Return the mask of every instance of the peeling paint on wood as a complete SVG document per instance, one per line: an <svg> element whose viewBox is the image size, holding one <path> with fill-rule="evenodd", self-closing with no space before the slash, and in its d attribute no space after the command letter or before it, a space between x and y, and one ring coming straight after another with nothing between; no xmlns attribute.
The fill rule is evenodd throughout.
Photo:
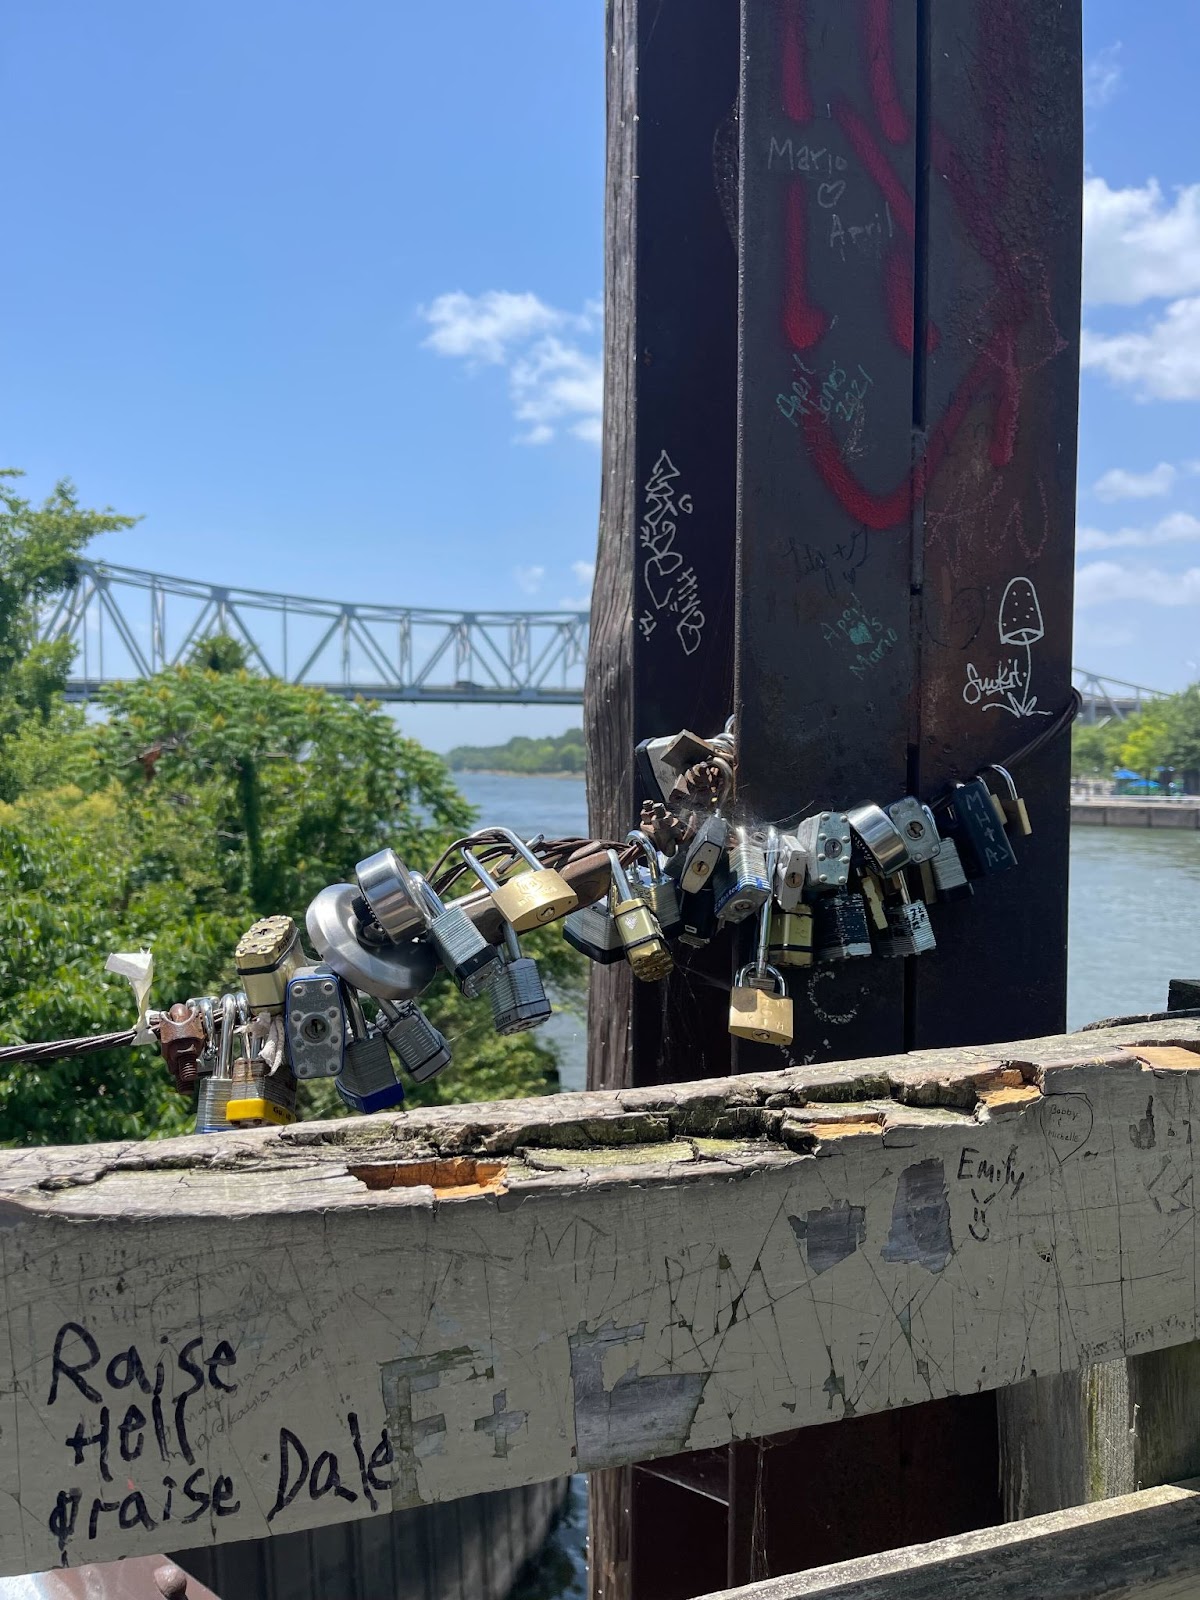
<svg viewBox="0 0 1200 1600"><path fill-rule="evenodd" d="M1200 1106L1200 1021L1179 1019L1013 1046L944 1051L678 1085L144 1144L4 1152L0 1157L0 1231L6 1340L0 1340L0 1572L281 1533L982 1389L1184 1343L1196 1337L1194 1158L1190 1132ZM1017 1072L1022 1098L995 1116L996 1072Z"/></svg>

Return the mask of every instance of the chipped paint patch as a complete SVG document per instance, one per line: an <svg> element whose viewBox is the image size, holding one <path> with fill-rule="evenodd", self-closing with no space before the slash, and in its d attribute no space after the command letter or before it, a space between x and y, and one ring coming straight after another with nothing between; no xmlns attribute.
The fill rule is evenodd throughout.
<svg viewBox="0 0 1200 1600"><path fill-rule="evenodd" d="M620 1347L641 1342L646 1331L643 1323L619 1329L611 1320L590 1334L582 1323L576 1333L569 1336L571 1375L574 1398L577 1468L591 1470L665 1453L677 1453L684 1449L702 1395L707 1374L691 1373L639 1376L637 1362L629 1362ZM605 1378L625 1359L622 1375L608 1386Z"/></svg>
<svg viewBox="0 0 1200 1600"><path fill-rule="evenodd" d="M808 1269L817 1276L848 1258L865 1240L865 1207L839 1202L828 1207L808 1211L805 1217L787 1216L798 1244L804 1248Z"/></svg>
<svg viewBox="0 0 1200 1600"><path fill-rule="evenodd" d="M954 1252L951 1234L949 1200L945 1178L944 1162L940 1159L931 1159L909 1166L901 1172L894 1201L889 1236L881 1251L882 1259L892 1263L915 1263L934 1273L940 1273L949 1262Z"/></svg>
<svg viewBox="0 0 1200 1600"><path fill-rule="evenodd" d="M438 1198L454 1198L501 1192L505 1186L507 1162L480 1160L471 1157L453 1157L422 1161L374 1164L349 1167L350 1174L373 1190L412 1187L431 1187Z"/></svg>

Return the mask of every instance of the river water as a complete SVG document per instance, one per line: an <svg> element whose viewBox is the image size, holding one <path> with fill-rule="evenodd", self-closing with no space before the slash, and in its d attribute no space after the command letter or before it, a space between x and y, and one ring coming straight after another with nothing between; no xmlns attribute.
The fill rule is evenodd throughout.
<svg viewBox="0 0 1200 1600"><path fill-rule="evenodd" d="M1200 977L1200 831L1088 828L1071 830L1068 1027L1074 1029L1101 1018L1164 1009L1169 977ZM478 808L481 822L504 823L526 836L539 831L551 837L586 834L586 804L582 779L459 773L455 779L466 798ZM557 1013L547 1028L559 1048L564 1087L583 1087L586 1050L582 1020Z"/></svg>
<svg viewBox="0 0 1200 1600"><path fill-rule="evenodd" d="M1068 1027L1072 1029L1102 1018L1164 1009L1169 977L1200 977L1200 832L1076 827L1071 834L1068 997ZM466 798L478 808L481 823L503 823L527 837L540 831L551 837L586 834L586 809L583 780L458 773L455 779ZM566 1514L542 1556L513 1600L583 1600L586 1593L586 1480L575 1477ZM582 1019L558 1012L545 1027L559 1049L561 1078L566 1089L582 1088L586 1069L586 1041Z"/></svg>

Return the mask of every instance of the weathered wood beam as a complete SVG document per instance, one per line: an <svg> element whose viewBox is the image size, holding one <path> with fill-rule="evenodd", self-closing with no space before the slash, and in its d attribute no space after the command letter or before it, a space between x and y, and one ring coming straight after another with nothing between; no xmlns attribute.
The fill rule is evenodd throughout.
<svg viewBox="0 0 1200 1600"><path fill-rule="evenodd" d="M0 1351L0 1573L284 1532L980 1390L1184 1342L1197 1336L1192 1124L1200 1091L1200 1021L1183 1018L992 1048L980 1046L691 1083L170 1141L8 1152L0 1156L0 1230L7 1343Z"/></svg>
<svg viewBox="0 0 1200 1600"><path fill-rule="evenodd" d="M1200 1492L1194 1483L1153 1489L1108 1501L821 1568L709 1596L705 1600L941 1600L1023 1600L1030 1595L1049 1600L1182 1600L1200 1591Z"/></svg>

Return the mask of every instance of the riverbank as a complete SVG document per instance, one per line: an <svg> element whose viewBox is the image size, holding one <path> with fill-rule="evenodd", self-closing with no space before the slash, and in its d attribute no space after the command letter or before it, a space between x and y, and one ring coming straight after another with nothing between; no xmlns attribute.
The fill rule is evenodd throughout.
<svg viewBox="0 0 1200 1600"><path fill-rule="evenodd" d="M1200 801L1107 796L1095 798L1072 798L1070 818L1072 826L1170 829L1200 831Z"/></svg>

